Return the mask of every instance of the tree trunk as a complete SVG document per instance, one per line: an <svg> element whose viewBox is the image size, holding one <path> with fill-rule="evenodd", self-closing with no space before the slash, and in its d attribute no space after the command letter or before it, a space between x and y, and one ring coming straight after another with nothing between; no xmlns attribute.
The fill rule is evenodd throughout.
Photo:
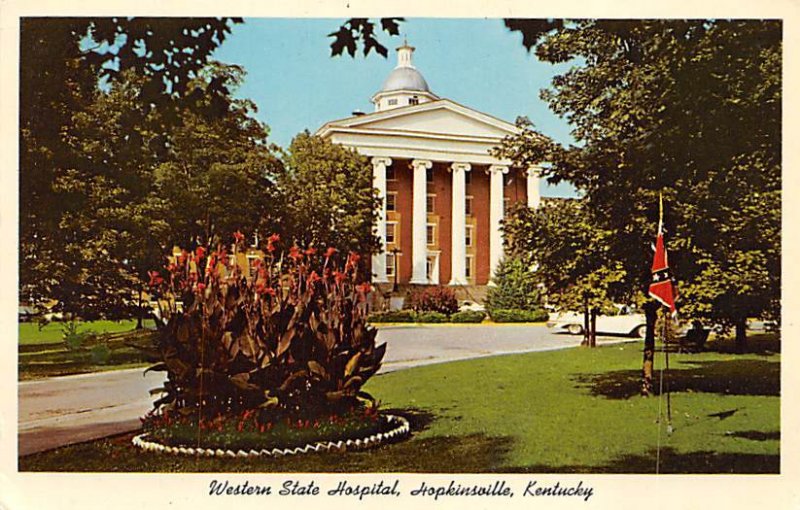
<svg viewBox="0 0 800 510"><path fill-rule="evenodd" d="M646 321L646 333L644 341L642 379L641 395L645 396L649 396L653 394L653 370L655 350L655 333L658 304L653 301L649 301L644 306Z"/></svg>
<svg viewBox="0 0 800 510"><path fill-rule="evenodd" d="M582 346L588 346L590 341L590 322L589 313L588 298L585 303L584 310L584 320L583 335L583 339L581 343Z"/></svg>
<svg viewBox="0 0 800 510"><path fill-rule="evenodd" d="M742 317L737 319L735 325L735 336L736 350L741 353L745 352L747 347L746 334L746 318Z"/></svg>
<svg viewBox="0 0 800 510"><path fill-rule="evenodd" d="M140 285L138 296L138 315L137 319L136 330L139 330L143 328L143 310L142 303L143 291Z"/></svg>
<svg viewBox="0 0 800 510"><path fill-rule="evenodd" d="M589 346L592 348L596 347L596 319L598 310L595 308L591 308L590 323Z"/></svg>

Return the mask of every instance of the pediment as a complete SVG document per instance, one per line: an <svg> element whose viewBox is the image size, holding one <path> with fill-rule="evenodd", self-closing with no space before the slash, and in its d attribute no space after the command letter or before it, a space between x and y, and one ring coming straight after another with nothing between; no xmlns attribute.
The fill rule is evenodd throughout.
<svg viewBox="0 0 800 510"><path fill-rule="evenodd" d="M471 137L490 139L499 139L517 132L517 128L509 123L463 106L448 100L439 100L423 104L354 117L330 123L323 127L320 131L344 129L346 130L371 131L378 133L414 134L440 136Z"/></svg>

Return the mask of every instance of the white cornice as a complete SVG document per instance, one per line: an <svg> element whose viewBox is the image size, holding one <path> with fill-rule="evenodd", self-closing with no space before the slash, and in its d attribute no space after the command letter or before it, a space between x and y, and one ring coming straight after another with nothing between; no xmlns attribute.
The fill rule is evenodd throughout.
<svg viewBox="0 0 800 510"><path fill-rule="evenodd" d="M333 126L325 134L334 133L397 137L428 139L434 140L457 141L497 144L503 142L501 137L455 134L449 134L412 130L383 128L379 129L361 128L363 129Z"/></svg>
<svg viewBox="0 0 800 510"><path fill-rule="evenodd" d="M317 131L316 135L324 137L335 131L339 131L343 128L352 128L378 121L417 114L418 113L442 109L451 111L485 124L492 126L511 135L519 134L520 130L514 125L490 115L472 109L448 99L441 99L434 101L361 115L328 122Z"/></svg>

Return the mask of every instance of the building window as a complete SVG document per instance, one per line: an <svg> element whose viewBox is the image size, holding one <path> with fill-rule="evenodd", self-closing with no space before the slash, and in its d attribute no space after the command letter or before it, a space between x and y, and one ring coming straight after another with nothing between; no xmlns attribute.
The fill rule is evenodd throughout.
<svg viewBox="0 0 800 510"><path fill-rule="evenodd" d="M426 277L429 283L434 280L434 271L436 260L436 256L428 256L426 259Z"/></svg>
<svg viewBox="0 0 800 510"><path fill-rule="evenodd" d="M408 104L411 105L415 105L419 104L419 99L417 96L413 96L415 97L409 98Z"/></svg>
<svg viewBox="0 0 800 510"><path fill-rule="evenodd" d="M387 103L390 107L391 106L397 105L398 102L396 98L394 99L388 99Z"/></svg>
<svg viewBox="0 0 800 510"><path fill-rule="evenodd" d="M432 168L428 168L427 170L426 168L426 181L428 184L432 184L434 180L433 177L433 170Z"/></svg>
<svg viewBox="0 0 800 510"><path fill-rule="evenodd" d="M386 173L386 180L389 181L395 181L396 179L396 174L394 166L390 166L385 169Z"/></svg>
<svg viewBox="0 0 800 510"><path fill-rule="evenodd" d="M426 232L427 244L428 245L430 246L435 244L435 225L433 224L427 224Z"/></svg>
<svg viewBox="0 0 800 510"><path fill-rule="evenodd" d="M434 214L435 208L435 199L436 195L434 194L428 194L426 197L426 210L427 214Z"/></svg>
<svg viewBox="0 0 800 510"><path fill-rule="evenodd" d="M466 196L465 201L465 214L469 216L473 215L473 197L471 196Z"/></svg>
<svg viewBox="0 0 800 510"><path fill-rule="evenodd" d="M466 256L465 265L465 277L470 280L473 276L473 271L472 266L474 258L471 254Z"/></svg>
<svg viewBox="0 0 800 510"><path fill-rule="evenodd" d="M474 226L472 225L466 225L465 230L465 246L470 247L474 246L473 245L473 236Z"/></svg>
<svg viewBox="0 0 800 510"><path fill-rule="evenodd" d="M397 222L386 222L386 244L396 244L396 230Z"/></svg>
<svg viewBox="0 0 800 510"><path fill-rule="evenodd" d="M394 253L386 253L386 273L387 277L394 277L396 268L396 259Z"/></svg>
<svg viewBox="0 0 800 510"><path fill-rule="evenodd" d="M388 192L386 196L386 208L387 212L396 212L397 208L396 206L397 192Z"/></svg>

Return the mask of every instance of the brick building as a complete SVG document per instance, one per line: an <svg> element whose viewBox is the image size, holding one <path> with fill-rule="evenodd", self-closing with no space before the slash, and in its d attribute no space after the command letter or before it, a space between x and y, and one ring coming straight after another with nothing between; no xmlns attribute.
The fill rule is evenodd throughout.
<svg viewBox="0 0 800 510"><path fill-rule="evenodd" d="M326 123L316 134L339 144L352 148L371 159L374 172L374 184L384 201L376 229L383 241L384 251L372 257L373 283L391 283L396 276L401 284L439 284L481 286L490 283L494 269L502 256L502 234L500 222L510 203L522 201L533 207L539 206L539 168L516 168L508 161L495 158L490 152L506 136L518 132L514 125L433 94L421 73L412 64L413 48L405 44L397 49L397 64L372 99L376 111L368 114L358 113L351 117Z"/></svg>

